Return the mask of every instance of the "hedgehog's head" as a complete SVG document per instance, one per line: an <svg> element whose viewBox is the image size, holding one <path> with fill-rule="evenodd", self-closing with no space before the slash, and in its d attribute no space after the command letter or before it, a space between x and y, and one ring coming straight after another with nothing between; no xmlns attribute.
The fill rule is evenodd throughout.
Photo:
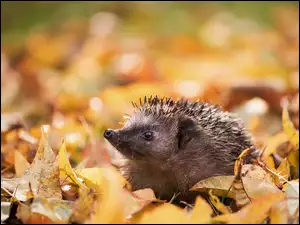
<svg viewBox="0 0 300 225"><path fill-rule="evenodd" d="M179 150L184 149L191 139L197 135L197 131L195 123L189 118L175 112L179 110L174 106L175 102L169 99L149 98L139 105L134 103L134 107L138 109L134 114L130 116L122 128L118 130L106 130L104 136L114 147L126 157L130 159L143 160L159 159L164 160L177 153Z"/></svg>

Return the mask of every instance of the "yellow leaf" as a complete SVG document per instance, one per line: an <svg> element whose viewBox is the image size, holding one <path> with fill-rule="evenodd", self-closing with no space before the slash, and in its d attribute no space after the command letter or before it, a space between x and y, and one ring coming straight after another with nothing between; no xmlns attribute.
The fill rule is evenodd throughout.
<svg viewBox="0 0 300 225"><path fill-rule="evenodd" d="M195 205L192 212L189 222L189 223L194 224L203 224L208 223L211 218L213 211L211 207L202 197L198 196L196 199Z"/></svg>
<svg viewBox="0 0 300 225"><path fill-rule="evenodd" d="M270 156L267 156L265 160L264 161L264 162L268 169L269 169L275 172L276 171L275 167L275 163L273 158L271 157L273 156L268 155Z"/></svg>
<svg viewBox="0 0 300 225"><path fill-rule="evenodd" d="M70 216L70 221L74 223L84 223L89 217L93 212L94 208L94 198L95 194L94 191L80 188L79 191L79 197L74 203L74 204L71 217Z"/></svg>
<svg viewBox="0 0 300 225"><path fill-rule="evenodd" d="M288 218L287 203L285 200L284 202L280 202L276 204L273 205L273 207L271 207L269 215L270 217L270 224L288 224Z"/></svg>
<svg viewBox="0 0 300 225"><path fill-rule="evenodd" d="M133 219L133 223L138 224L186 224L188 218L184 210L172 204L166 203L158 205L150 205L142 211L144 212L138 215L140 216L134 220Z"/></svg>
<svg viewBox="0 0 300 225"><path fill-rule="evenodd" d="M290 166L286 157L281 163L278 168L277 167L276 174L279 176L275 176L275 183L276 185L280 185L284 183L288 180L290 173Z"/></svg>
<svg viewBox="0 0 300 225"><path fill-rule="evenodd" d="M285 104L283 108L282 115L282 123L284 132L289 136L291 142L295 147L297 150L299 147L299 131L296 130L292 122L291 121L288 113L287 104Z"/></svg>
<svg viewBox="0 0 300 225"><path fill-rule="evenodd" d="M18 151L15 151L14 154L15 163L14 165L15 167L16 177L20 177L24 175L25 171L30 167L30 165L26 158Z"/></svg>
<svg viewBox="0 0 300 225"><path fill-rule="evenodd" d="M195 185L190 190L202 192L207 192L212 189L212 193L215 195L220 196L226 196L232 198L235 196L232 190L231 191L231 186L234 179L234 176L217 176L213 177L210 177L206 179L200 181Z"/></svg>
<svg viewBox="0 0 300 225"><path fill-rule="evenodd" d="M221 222L235 224L256 224L261 223L267 218L268 214L268 212L273 205L278 202L284 199L285 198L284 193L280 192L278 193L268 194L254 201L243 208L239 211L235 213L217 216L212 219L215 222Z"/></svg>
<svg viewBox="0 0 300 225"><path fill-rule="evenodd" d="M125 186L127 182L125 178L116 170L112 167L106 167L108 168L102 167L104 168L90 168L78 169L74 169L75 174L80 178L84 180L84 182L88 187L92 188L97 189L97 187L101 185L103 181L103 172L104 174L106 170L111 170L109 171L114 172L116 177L118 177L118 178L123 186Z"/></svg>
<svg viewBox="0 0 300 225"><path fill-rule="evenodd" d="M298 174L298 172L297 172L299 169L299 151L297 150L292 150L287 157L288 162L293 166L296 174Z"/></svg>
<svg viewBox="0 0 300 225"><path fill-rule="evenodd" d="M229 209L221 202L220 201L218 197L212 194L212 190L210 190L209 193L209 198L211 202L215 207L217 210L224 214L226 214L230 213Z"/></svg>
<svg viewBox="0 0 300 225"><path fill-rule="evenodd" d="M59 172L60 178L63 182L67 182L67 181L78 185L78 186L82 188L86 188L79 180L72 168L70 164L69 160L67 156L66 149L65 141L63 141L62 145L59 151L58 158L58 163L60 174Z"/></svg>
<svg viewBox="0 0 300 225"><path fill-rule="evenodd" d="M130 196L128 192L124 189L121 181L119 176L114 171L109 168L103 171L103 177L101 185L96 187L99 194L99 198L95 204L95 214L93 214L89 222L92 223L124 223L126 219L126 204Z"/></svg>

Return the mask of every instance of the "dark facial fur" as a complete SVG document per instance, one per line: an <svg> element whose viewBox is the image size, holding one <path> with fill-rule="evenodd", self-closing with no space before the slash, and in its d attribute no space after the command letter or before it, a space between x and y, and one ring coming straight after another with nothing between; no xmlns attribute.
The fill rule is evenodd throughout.
<svg viewBox="0 0 300 225"><path fill-rule="evenodd" d="M133 103L136 110L134 114L129 118L121 129L106 131L104 135L109 142L121 153L128 159L127 164L121 168L121 171L131 184L134 190L145 188L152 188L158 197L166 199L170 199L174 193L180 192L183 194L187 193L191 187L199 181L212 176L233 174L233 169L234 161L243 150L251 146L250 137L245 130L241 120L234 117L229 112L224 112L217 106L211 105L207 103L195 102L184 100L174 101L171 99L161 99L157 97L152 98L150 97L139 104Z"/></svg>

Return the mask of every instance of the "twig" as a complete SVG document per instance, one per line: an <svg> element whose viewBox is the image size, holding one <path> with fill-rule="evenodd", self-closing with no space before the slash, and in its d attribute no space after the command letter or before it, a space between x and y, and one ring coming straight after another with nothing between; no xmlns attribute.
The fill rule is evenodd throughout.
<svg viewBox="0 0 300 225"><path fill-rule="evenodd" d="M171 203L177 198L180 193L179 191L176 195L174 192L174 194L170 201L168 202Z"/></svg>

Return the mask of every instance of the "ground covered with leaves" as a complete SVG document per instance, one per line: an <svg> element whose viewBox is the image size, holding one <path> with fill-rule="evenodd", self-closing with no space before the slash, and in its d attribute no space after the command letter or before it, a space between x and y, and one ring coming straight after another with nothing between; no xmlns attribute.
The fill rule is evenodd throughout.
<svg viewBox="0 0 300 225"><path fill-rule="evenodd" d="M160 21L153 19L162 15L155 2L146 6L137 2L135 7L142 12L131 17L123 17L119 10L102 11L89 18L78 18L65 21L54 26L32 29L22 41L2 42L1 59L1 222L10 224L23 223L272 223L299 223L299 32L298 7L274 7L272 17L274 25L270 27L225 11L210 12L206 19L200 18L196 7L191 7L188 12L175 7L171 11L186 30L165 31L157 30L147 34L147 27L165 26ZM131 114L133 110L131 102L145 96L156 95L176 98L183 97L194 100L198 99L219 105L224 109L235 113L242 118L254 138L255 144L260 153L251 164L245 164L245 159L253 149L245 149L236 160L231 176L210 177L195 184L191 190L200 194L193 203L183 202L179 205L174 203L176 196L170 201L157 198L150 188L131 191L131 186L117 170L123 158L103 139L103 131L108 128L117 128L124 113ZM175 21L167 23L176 26Z"/></svg>

